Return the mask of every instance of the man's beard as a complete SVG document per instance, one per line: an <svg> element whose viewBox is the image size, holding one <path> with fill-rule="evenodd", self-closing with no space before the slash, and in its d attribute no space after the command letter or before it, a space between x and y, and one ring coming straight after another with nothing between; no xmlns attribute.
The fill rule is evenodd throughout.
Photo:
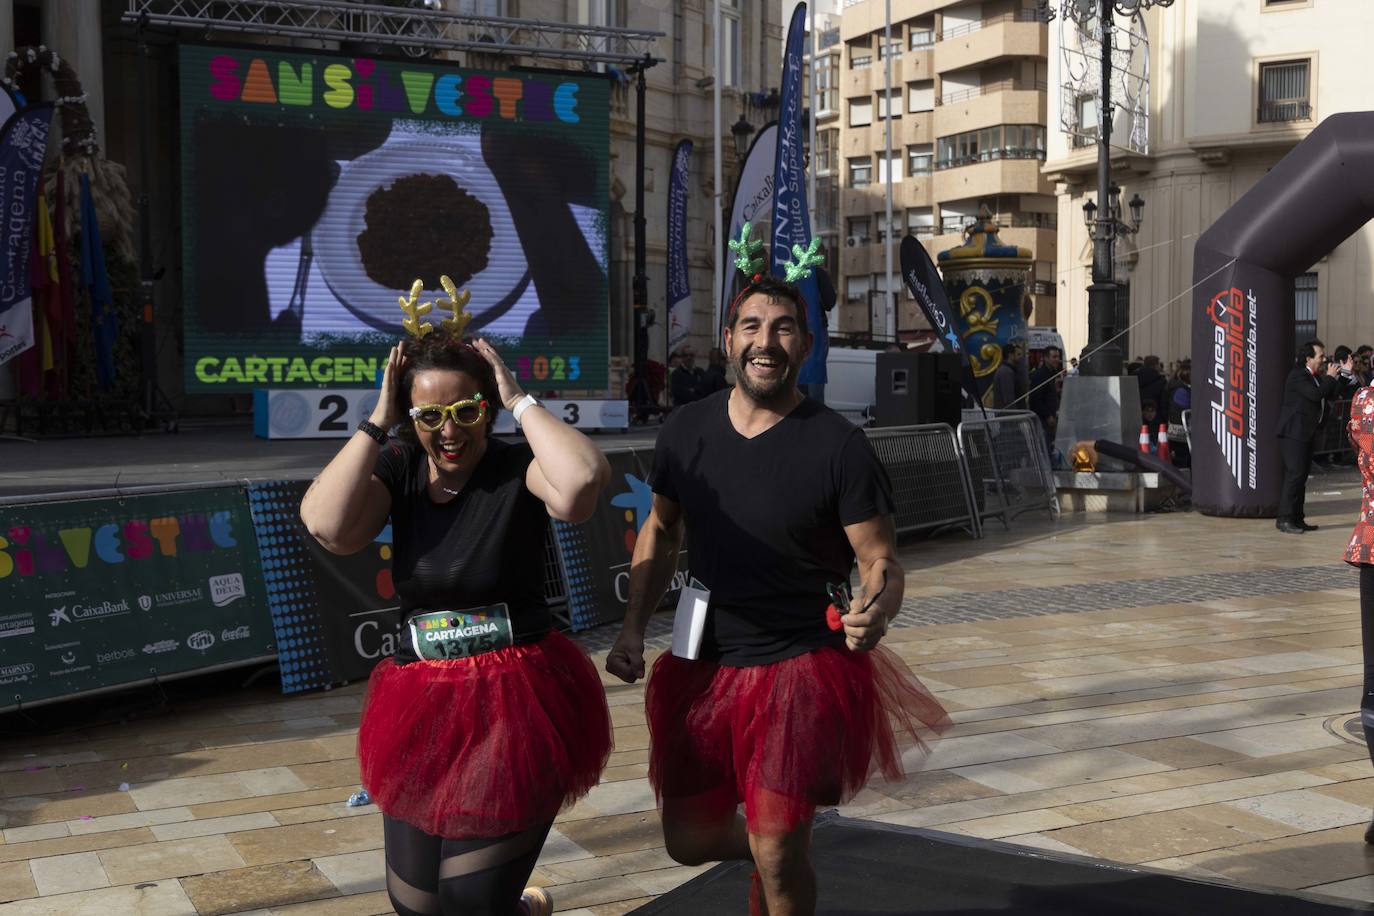
<svg viewBox="0 0 1374 916"><path fill-rule="evenodd" d="M798 368L789 360L785 351L779 347L749 350L739 359L737 367L737 384L746 396L756 403L763 405L770 405L783 402L789 399L794 388ZM782 370L774 380L767 382L760 382L751 377L749 370L750 358L764 356L774 359Z"/></svg>

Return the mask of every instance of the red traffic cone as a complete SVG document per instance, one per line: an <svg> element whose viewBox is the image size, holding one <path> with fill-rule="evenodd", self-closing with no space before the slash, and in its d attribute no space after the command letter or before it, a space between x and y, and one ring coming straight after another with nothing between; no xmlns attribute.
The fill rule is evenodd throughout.
<svg viewBox="0 0 1374 916"><path fill-rule="evenodd" d="M1157 455L1162 461L1171 462L1171 453L1167 435L1167 429L1166 425L1162 424L1158 427L1157 438Z"/></svg>
<svg viewBox="0 0 1374 916"><path fill-rule="evenodd" d="M1139 450L1144 453L1150 453L1151 449L1149 430L1147 425L1142 424L1140 431L1139 442Z"/></svg>

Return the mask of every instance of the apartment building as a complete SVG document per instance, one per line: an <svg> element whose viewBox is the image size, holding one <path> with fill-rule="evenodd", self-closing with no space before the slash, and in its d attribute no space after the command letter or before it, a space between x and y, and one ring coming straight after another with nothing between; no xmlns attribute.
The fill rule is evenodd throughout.
<svg viewBox="0 0 1374 916"><path fill-rule="evenodd" d="M998 218L1003 242L1029 248L1035 257L1032 324L1054 324L1056 317L1057 208L1052 185L1040 170L1046 154L1048 30L1027 0L891 0L891 43L885 41L885 0L845 0L834 66L837 115L816 141L831 168L839 172L839 332L880 337L886 326L885 241L913 234L934 254L962 243L962 231L984 204ZM894 251L893 282L899 339L915 339L928 325L902 284ZM890 171L893 184L892 224L886 225L886 181ZM886 64L892 62L891 96L885 93ZM891 156L886 151L886 127L891 119Z"/></svg>
<svg viewBox="0 0 1374 916"><path fill-rule="evenodd" d="M1177 0L1170 9L1153 8L1136 22L1138 60L1122 68L1150 74L1147 150L1116 149L1130 127L1124 111L1113 121L1113 177L1126 201L1136 194L1146 203L1139 233L1118 240L1115 267L1119 284L1118 328L1131 328L1118 343L1130 358L1153 353L1169 361L1190 354L1194 246L1198 236L1329 114L1368 109L1364 68L1371 9L1367 0ZM1072 354L1087 342L1087 299L1092 250L1081 207L1096 196L1096 149L1091 122L1096 115L1091 93L1077 92L1068 60L1077 38L1071 18L1050 25L1051 75L1049 158L1044 169L1058 193L1060 260L1058 326ZM1296 280L1294 324L1297 340L1319 335L1330 346L1374 342L1374 231L1368 224Z"/></svg>

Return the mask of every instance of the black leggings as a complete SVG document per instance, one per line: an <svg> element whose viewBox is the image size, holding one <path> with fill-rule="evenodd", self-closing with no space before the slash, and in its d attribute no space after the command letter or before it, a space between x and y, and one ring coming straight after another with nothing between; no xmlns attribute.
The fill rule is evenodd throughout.
<svg viewBox="0 0 1374 916"><path fill-rule="evenodd" d="M384 832L387 890L398 916L506 916L523 913L518 903L552 825L552 821L518 833L493 838L449 839L433 836L409 824L384 816Z"/></svg>

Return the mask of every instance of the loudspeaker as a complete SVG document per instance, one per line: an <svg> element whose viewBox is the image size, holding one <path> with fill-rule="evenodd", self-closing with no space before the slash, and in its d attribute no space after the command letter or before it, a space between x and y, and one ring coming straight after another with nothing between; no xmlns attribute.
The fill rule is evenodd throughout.
<svg viewBox="0 0 1374 916"><path fill-rule="evenodd" d="M945 423L956 429L961 419L960 375L962 358L955 353L885 352L877 354L875 384L876 426L903 426L933 423Z"/></svg>

